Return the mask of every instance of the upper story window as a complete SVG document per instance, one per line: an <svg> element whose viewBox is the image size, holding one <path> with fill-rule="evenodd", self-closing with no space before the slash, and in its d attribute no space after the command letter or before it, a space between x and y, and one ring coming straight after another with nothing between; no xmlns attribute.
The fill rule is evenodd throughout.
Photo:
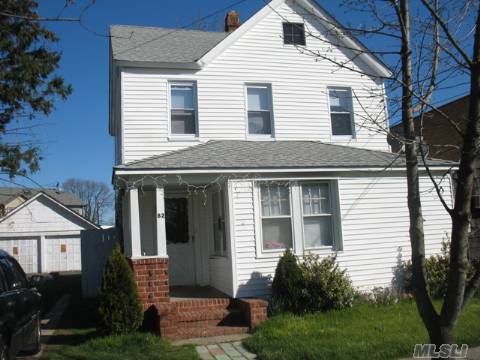
<svg viewBox="0 0 480 360"><path fill-rule="evenodd" d="M269 85L257 84L248 84L247 87L248 120L248 133L251 135L272 135L273 114L272 109L271 87Z"/></svg>
<svg viewBox="0 0 480 360"><path fill-rule="evenodd" d="M350 88L328 88L332 135L335 136L343 136L354 137L353 114L352 93Z"/></svg>
<svg viewBox="0 0 480 360"><path fill-rule="evenodd" d="M170 85L170 97L171 101L170 108L171 112L170 125L170 133L173 135L197 135L197 111L196 88L194 83L171 82Z"/></svg>
<svg viewBox="0 0 480 360"><path fill-rule="evenodd" d="M305 38L304 23L297 23L283 22L283 34L284 44L293 45L305 45Z"/></svg>

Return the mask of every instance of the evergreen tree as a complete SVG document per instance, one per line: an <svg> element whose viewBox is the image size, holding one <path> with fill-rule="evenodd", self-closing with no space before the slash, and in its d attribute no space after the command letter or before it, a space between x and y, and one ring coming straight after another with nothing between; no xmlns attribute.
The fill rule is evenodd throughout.
<svg viewBox="0 0 480 360"><path fill-rule="evenodd" d="M64 79L54 73L58 67L61 56L59 52L49 50L47 46L58 41L55 34L42 26L37 13L38 3L34 0L0 0L0 171L8 173L11 177L18 174L25 175L28 171L33 172L38 170L40 157L38 147L32 145L31 141L23 141L18 138L10 139L9 134L17 133L14 129L29 127L24 124L16 125L12 128L11 124L33 119L39 115L48 116L54 108L54 101L58 98L65 100L72 91L71 86L64 83Z"/></svg>
<svg viewBox="0 0 480 360"><path fill-rule="evenodd" d="M102 335L118 335L127 334L137 330L142 323L143 317L143 313L139 298L137 286L133 277L133 273L118 244L116 244L106 264L102 279L99 309L99 318L100 318L98 330Z"/></svg>

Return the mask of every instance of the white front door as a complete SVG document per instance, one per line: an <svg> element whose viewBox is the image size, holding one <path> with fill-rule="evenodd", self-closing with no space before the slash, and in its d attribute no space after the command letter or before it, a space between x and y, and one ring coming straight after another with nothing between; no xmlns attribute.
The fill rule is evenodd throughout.
<svg viewBox="0 0 480 360"><path fill-rule="evenodd" d="M195 276L195 262L193 238L191 234L191 204L188 198L181 197L176 198L165 198L165 205L166 234L167 240L167 252L169 259L169 277L170 285L194 285L196 281Z"/></svg>

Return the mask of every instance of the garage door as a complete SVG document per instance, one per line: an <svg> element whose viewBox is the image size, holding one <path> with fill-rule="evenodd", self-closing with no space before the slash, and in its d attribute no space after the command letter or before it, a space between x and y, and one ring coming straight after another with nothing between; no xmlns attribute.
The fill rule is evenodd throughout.
<svg viewBox="0 0 480 360"><path fill-rule="evenodd" d="M0 238L0 249L7 251L11 255L16 258L26 273L34 273L38 272L38 238Z"/></svg>
<svg viewBox="0 0 480 360"><path fill-rule="evenodd" d="M80 236L47 236L45 239L45 256L47 272L62 271L77 271L81 270L81 253Z"/></svg>

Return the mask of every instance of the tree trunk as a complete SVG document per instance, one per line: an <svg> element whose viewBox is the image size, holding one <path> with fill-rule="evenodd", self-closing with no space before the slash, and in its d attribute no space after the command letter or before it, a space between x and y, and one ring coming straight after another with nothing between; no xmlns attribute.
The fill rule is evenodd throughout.
<svg viewBox="0 0 480 360"><path fill-rule="evenodd" d="M457 187L455 197L455 204L452 217L452 230L450 250L450 262L447 291L440 316L441 327L446 332L452 333L464 305L464 297L467 286L467 275L469 263L468 254L469 229L471 217L471 200L474 183L476 161L478 154L480 131L480 27L480 10L479 8L475 33L473 55L470 67L471 71L470 84L470 99L468 119L464 137L464 143L458 173Z"/></svg>
<svg viewBox="0 0 480 360"><path fill-rule="evenodd" d="M405 149L407 176L408 202L410 225L409 230L412 254L413 293L419 313L428 331L431 342L437 344L444 339L444 333L439 327L439 318L435 310L428 291L425 263L425 252L422 209L421 202L419 184L418 156L414 123L412 99L413 90L412 79L412 66L410 36L409 9L409 0L401 0L399 14L402 31L402 47L401 51L402 69L402 121L406 140Z"/></svg>

